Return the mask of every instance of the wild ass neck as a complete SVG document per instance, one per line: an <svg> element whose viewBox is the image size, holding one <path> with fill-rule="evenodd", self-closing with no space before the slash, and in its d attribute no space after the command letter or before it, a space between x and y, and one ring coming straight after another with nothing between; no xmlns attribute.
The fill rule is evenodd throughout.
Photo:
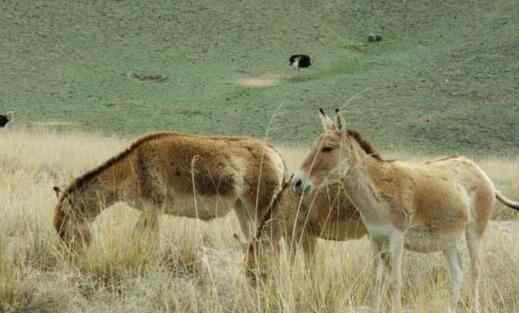
<svg viewBox="0 0 519 313"><path fill-rule="evenodd" d="M353 144L353 150L352 166L343 180L343 185L352 202L359 212L363 221L368 227L371 225L383 225L392 219L390 217L391 212L389 203L382 198L377 189L370 174L378 172L381 168L383 161L377 160L367 155L357 144Z"/></svg>
<svg viewBox="0 0 519 313"><path fill-rule="evenodd" d="M70 197L72 203L74 204L72 209L73 213L84 219L91 220L95 218L103 209L110 206L119 200L119 192L116 190L110 190L101 184L101 182L97 179L93 179L93 180L83 185L79 188L75 190L69 190L63 197ZM67 202L67 199L63 200Z"/></svg>

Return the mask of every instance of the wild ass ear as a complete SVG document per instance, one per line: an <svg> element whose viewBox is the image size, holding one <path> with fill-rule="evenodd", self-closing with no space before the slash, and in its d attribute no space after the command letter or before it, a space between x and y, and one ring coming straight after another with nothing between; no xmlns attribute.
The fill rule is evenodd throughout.
<svg viewBox="0 0 519 313"><path fill-rule="evenodd" d="M246 249L248 248L248 244L244 242L240 239L239 234L238 236L235 232L232 237L240 244L241 248L245 250Z"/></svg>
<svg viewBox="0 0 519 313"><path fill-rule="evenodd" d="M321 108L319 108L320 116L321 123L324 131L326 132L331 130L335 130L336 128L335 124L331 118L327 116L323 109Z"/></svg>
<svg viewBox="0 0 519 313"><path fill-rule="evenodd" d="M336 114L336 127L337 131L345 131L346 129L344 126L344 120L340 112L339 108L338 108L335 110Z"/></svg>
<svg viewBox="0 0 519 313"><path fill-rule="evenodd" d="M53 189L55 193L57 198L59 198L61 193L61 191L60 187L56 186L53 186Z"/></svg>

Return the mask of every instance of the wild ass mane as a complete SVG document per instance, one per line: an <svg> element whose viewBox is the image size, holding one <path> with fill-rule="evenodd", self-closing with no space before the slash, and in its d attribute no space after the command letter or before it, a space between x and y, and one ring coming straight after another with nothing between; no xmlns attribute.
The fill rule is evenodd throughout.
<svg viewBox="0 0 519 313"><path fill-rule="evenodd" d="M384 161L384 160L371 143L367 141L362 137L358 131L350 129L347 129L347 134L351 136L359 145L366 153L375 159L382 161Z"/></svg>
<svg viewBox="0 0 519 313"><path fill-rule="evenodd" d="M122 160L126 157L138 147L142 144L150 141L164 137L180 135L179 133L169 132L156 132L158 133L153 133L140 137L127 148L118 154L112 157L98 166L78 177L73 181L69 185L63 192L62 197L63 197L81 188L90 181L105 170L115 164Z"/></svg>
<svg viewBox="0 0 519 313"><path fill-rule="evenodd" d="M293 177L293 175L291 175L288 179L284 181L282 185L280 190L276 193L272 199L271 203L267 210L259 220L255 235L255 239L259 239L261 237L261 233L264 227L270 219L271 219L275 212L274 211L278 208L280 200L283 195L283 194L290 183Z"/></svg>

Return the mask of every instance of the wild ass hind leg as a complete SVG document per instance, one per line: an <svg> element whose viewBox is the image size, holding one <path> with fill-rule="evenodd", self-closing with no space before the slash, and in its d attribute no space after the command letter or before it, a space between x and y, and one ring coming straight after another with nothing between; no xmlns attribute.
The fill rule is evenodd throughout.
<svg viewBox="0 0 519 313"><path fill-rule="evenodd" d="M241 200L237 200L234 209L236 215L239 222L240 226L242 232L245 237L246 242L249 242L253 238L255 226L254 228L254 222L255 218L252 214L253 210L248 210L248 207Z"/></svg>
<svg viewBox="0 0 519 313"><path fill-rule="evenodd" d="M442 251L448 263L451 276L452 284L452 292L450 306L448 311L452 313L457 311L457 307L460 299L460 294L463 282L463 278L462 263L460 256L460 252L456 243L456 241L447 248Z"/></svg>
<svg viewBox="0 0 519 313"><path fill-rule="evenodd" d="M482 232L474 224L467 226L465 234L469 253L471 260L471 266L472 288L472 302L471 300L472 311L478 313L480 312L479 292L480 276L480 244Z"/></svg>
<svg viewBox="0 0 519 313"><path fill-rule="evenodd" d="M142 211L134 227L132 236L133 238L133 242L137 242L139 245L143 245L151 248L153 252L158 252L160 247L159 210L150 205L146 206L141 206L140 208Z"/></svg>

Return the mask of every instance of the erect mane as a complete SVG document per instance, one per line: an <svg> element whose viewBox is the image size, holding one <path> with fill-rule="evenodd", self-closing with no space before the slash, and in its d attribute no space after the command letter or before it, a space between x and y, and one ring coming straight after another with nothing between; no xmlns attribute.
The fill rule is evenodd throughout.
<svg viewBox="0 0 519 313"><path fill-rule="evenodd" d="M123 159L129 155L133 151L142 144L149 141L160 138L164 137L177 135L177 133L171 132L158 132L143 136L139 138L135 141L127 148L118 154L114 156L98 166L78 177L70 184L62 194L62 198L71 193L81 188L82 187L105 170Z"/></svg>
<svg viewBox="0 0 519 313"><path fill-rule="evenodd" d="M372 144L367 141L363 138L361 136L359 132L355 130L348 129L347 132L348 135L355 139L355 140L364 151L369 155L378 160L383 161L383 159L380 154L376 151Z"/></svg>

